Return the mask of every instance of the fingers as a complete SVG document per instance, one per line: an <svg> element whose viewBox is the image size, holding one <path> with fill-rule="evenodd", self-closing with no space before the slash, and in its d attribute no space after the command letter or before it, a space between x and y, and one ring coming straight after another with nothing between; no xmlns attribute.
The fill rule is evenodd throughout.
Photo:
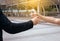
<svg viewBox="0 0 60 41"><path fill-rule="evenodd" d="M40 14L31 14L32 19L33 18L37 16L38 16L41 20L43 16Z"/></svg>
<svg viewBox="0 0 60 41"><path fill-rule="evenodd" d="M31 14L31 16L33 19L32 20L34 25L38 24L38 22L39 24L42 18L40 17L43 15L37 14Z"/></svg>
<svg viewBox="0 0 60 41"><path fill-rule="evenodd" d="M37 15L36 17L35 17L32 19L30 20L32 20L34 25L38 24L41 20Z"/></svg>
<svg viewBox="0 0 60 41"><path fill-rule="evenodd" d="M30 14L33 19L35 17L39 15L37 14L31 13L33 14Z"/></svg>

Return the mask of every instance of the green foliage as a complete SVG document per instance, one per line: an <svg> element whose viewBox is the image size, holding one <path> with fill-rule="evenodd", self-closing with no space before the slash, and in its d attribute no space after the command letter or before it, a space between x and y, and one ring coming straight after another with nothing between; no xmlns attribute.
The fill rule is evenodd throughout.
<svg viewBox="0 0 60 41"><path fill-rule="evenodd" d="M52 7L55 5L51 5L53 6L50 6L44 9L49 12L50 11L57 11L56 7Z"/></svg>

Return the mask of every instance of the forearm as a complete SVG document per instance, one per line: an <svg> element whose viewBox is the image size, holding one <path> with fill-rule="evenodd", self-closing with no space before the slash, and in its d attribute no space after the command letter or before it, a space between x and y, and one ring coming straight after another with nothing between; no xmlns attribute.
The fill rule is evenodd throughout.
<svg viewBox="0 0 60 41"><path fill-rule="evenodd" d="M45 21L48 22L60 25L60 19L57 19L53 17L49 17L40 15L40 18Z"/></svg>
<svg viewBox="0 0 60 41"><path fill-rule="evenodd" d="M5 26L4 30L9 33L13 34L21 32L27 30L31 28L33 28L33 24L32 21L27 21L29 22L19 23L10 23L9 25Z"/></svg>
<svg viewBox="0 0 60 41"><path fill-rule="evenodd" d="M24 31L29 29L33 27L33 22L31 21L26 22L22 23L14 23L10 22L10 21L4 14L3 15L1 11L0 18L0 25L2 26L2 30L3 29L7 32L12 34Z"/></svg>

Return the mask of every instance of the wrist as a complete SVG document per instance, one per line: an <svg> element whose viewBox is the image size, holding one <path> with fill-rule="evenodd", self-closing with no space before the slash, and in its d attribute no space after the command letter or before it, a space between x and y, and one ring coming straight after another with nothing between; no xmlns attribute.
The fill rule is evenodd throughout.
<svg viewBox="0 0 60 41"><path fill-rule="evenodd" d="M35 23L33 19L31 19L33 25L35 25Z"/></svg>

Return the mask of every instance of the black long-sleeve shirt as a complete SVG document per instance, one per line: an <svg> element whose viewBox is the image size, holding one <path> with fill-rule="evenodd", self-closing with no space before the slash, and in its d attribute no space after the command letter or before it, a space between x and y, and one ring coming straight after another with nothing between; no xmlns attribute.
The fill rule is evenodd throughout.
<svg viewBox="0 0 60 41"><path fill-rule="evenodd" d="M33 22L31 21L26 22L22 23L14 23L10 22L4 14L3 15L1 8L0 10L0 41L3 41L2 36L2 30L4 30L9 33L12 34L18 33L29 29L33 27Z"/></svg>

